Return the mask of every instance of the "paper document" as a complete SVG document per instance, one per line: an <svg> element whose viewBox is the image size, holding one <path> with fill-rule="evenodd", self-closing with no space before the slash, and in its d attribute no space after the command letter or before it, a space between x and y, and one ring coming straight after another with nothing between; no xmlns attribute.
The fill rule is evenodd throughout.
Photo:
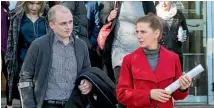
<svg viewBox="0 0 214 108"><path fill-rule="evenodd" d="M201 65L200 63L199 65L194 68L187 73L186 75L190 77L191 78L193 78L199 74L204 71L204 69ZM167 87L164 89L167 91L171 93L172 93L178 89L179 88L180 88L179 80L177 80L171 84Z"/></svg>

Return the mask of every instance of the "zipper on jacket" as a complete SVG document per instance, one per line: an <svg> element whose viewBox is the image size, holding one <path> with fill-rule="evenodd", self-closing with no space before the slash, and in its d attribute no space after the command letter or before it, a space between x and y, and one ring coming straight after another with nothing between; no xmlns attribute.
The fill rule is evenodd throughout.
<svg viewBox="0 0 214 108"><path fill-rule="evenodd" d="M35 41L36 37L36 34L35 25L32 21L33 25L34 33L34 37L33 37ZM35 23L36 23L36 22L35 21Z"/></svg>

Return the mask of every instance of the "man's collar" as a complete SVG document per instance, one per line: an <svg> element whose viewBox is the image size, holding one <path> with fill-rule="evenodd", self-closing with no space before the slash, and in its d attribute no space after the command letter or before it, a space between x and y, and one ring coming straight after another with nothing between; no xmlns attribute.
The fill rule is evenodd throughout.
<svg viewBox="0 0 214 108"><path fill-rule="evenodd" d="M54 34L54 43L61 42L63 42L59 39L60 35L59 37L55 32ZM69 36L69 44L72 43L70 44L74 45L74 40L72 36L73 35Z"/></svg>

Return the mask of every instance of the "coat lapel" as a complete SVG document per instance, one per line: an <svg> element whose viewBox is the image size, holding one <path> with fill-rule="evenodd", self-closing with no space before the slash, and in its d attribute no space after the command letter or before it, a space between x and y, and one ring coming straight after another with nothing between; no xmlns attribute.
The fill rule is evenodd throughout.
<svg viewBox="0 0 214 108"><path fill-rule="evenodd" d="M51 67L50 69L51 66L52 68L53 54L53 45L54 37L55 35L53 31L49 32L49 33L48 37L49 35L49 40L46 42L49 42L48 46L49 45L47 50L46 51L48 56L49 54L49 59L48 57L49 61L48 59L49 63L49 67L48 72L50 72ZM50 73L48 73L48 74L49 74Z"/></svg>
<svg viewBox="0 0 214 108"><path fill-rule="evenodd" d="M157 83L167 79L175 76L175 72L173 72L175 66L172 64L175 64L173 58L169 56L171 56L168 51L161 46L160 48L160 52L158 62L155 71L153 72L149 63L146 56L145 55L144 50L143 52L142 48L139 48L134 55L132 61L132 68L133 76L134 78L139 79L150 81Z"/></svg>
<svg viewBox="0 0 214 108"><path fill-rule="evenodd" d="M143 48L139 48L134 56L133 61L132 61L134 65L132 65L133 73L134 78L146 80L154 82L156 82L156 78L154 72L152 72L152 70L146 57L143 50L141 49Z"/></svg>
<svg viewBox="0 0 214 108"><path fill-rule="evenodd" d="M172 62L175 61L169 58L171 58L167 50L165 49L161 46L160 49L160 51L158 63L157 65L154 73L156 78L157 82L160 82L167 79L175 76L173 70L174 70L173 68L175 63Z"/></svg>

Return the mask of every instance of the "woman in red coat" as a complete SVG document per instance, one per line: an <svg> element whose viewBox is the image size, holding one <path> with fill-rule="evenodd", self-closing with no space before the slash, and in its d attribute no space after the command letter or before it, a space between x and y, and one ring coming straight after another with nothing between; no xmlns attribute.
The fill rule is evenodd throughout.
<svg viewBox="0 0 214 108"><path fill-rule="evenodd" d="M178 55L157 44L160 38L161 40L162 28L159 20L156 16L148 15L147 16L140 18L137 22L136 30L137 34L138 42L139 40L140 47L132 53L127 55L124 57L120 73L119 80L116 91L118 100L121 103L125 105L129 108L173 108L173 103L172 98L179 100L183 99L187 96L189 91L189 87L191 83L191 79L187 76L182 76L182 72L180 64ZM174 81L178 79L181 87L177 90L171 94L163 89L167 87L167 86L174 82Z"/></svg>

